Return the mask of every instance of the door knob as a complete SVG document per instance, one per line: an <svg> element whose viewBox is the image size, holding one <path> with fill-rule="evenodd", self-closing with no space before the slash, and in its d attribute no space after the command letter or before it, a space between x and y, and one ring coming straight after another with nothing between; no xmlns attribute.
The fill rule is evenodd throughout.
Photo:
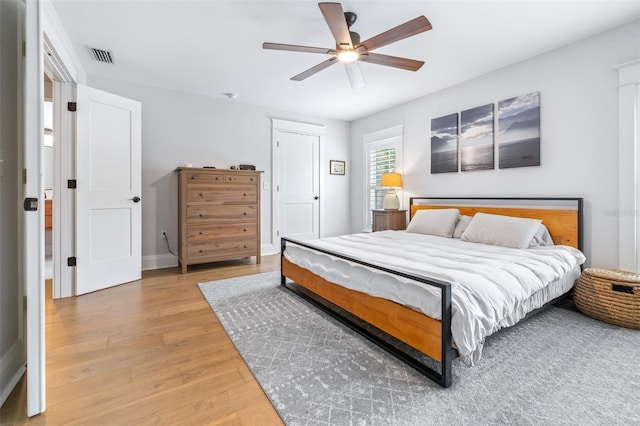
<svg viewBox="0 0 640 426"><path fill-rule="evenodd" d="M319 198L319 196L314 196L314 200L318 200Z"/></svg>
<svg viewBox="0 0 640 426"><path fill-rule="evenodd" d="M137 203L141 201L141 198L137 196L134 196L131 200L135 203Z"/></svg>

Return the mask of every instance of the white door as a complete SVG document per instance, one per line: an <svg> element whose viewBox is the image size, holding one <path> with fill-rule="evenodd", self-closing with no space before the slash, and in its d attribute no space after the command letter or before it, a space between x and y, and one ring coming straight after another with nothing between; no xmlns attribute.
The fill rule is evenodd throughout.
<svg viewBox="0 0 640 426"><path fill-rule="evenodd" d="M23 155L20 167L24 168L23 198L36 198L40 201L38 211L24 211L22 224L21 245L21 257L22 277L27 298L26 329L27 339L27 412L30 417L45 411L45 377L44 278L44 209L41 158L43 142L43 120L42 113L44 97L42 46L42 28L40 2L31 0L24 2L24 48L27 53L24 60L23 78L24 91L22 109L23 113L22 120L24 132L21 138Z"/></svg>
<svg viewBox="0 0 640 426"><path fill-rule="evenodd" d="M302 134L279 130L275 132L278 162L276 190L279 198L278 231L278 237L288 237L299 240L319 239L319 204L319 154L320 136L312 134Z"/></svg>
<svg viewBox="0 0 640 426"><path fill-rule="evenodd" d="M141 277L141 103L85 86L77 85L77 102L76 175L77 179L76 200L76 239L76 295L79 295L136 280Z"/></svg>

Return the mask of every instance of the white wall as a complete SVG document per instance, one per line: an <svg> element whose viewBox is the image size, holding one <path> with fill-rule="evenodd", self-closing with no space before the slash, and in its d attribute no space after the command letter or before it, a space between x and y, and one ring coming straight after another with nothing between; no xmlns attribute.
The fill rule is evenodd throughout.
<svg viewBox="0 0 640 426"><path fill-rule="evenodd" d="M351 128L352 188L353 195L362 194L364 186L362 135L399 124L404 124L404 183L405 207L410 196L577 196L585 199L585 253L588 265L600 267L618 267L618 218L614 213L618 205L618 188L617 113L618 97L616 65L638 58L640 51L640 20L631 23L432 94L356 121ZM440 174L430 174L430 119L535 91L540 91L541 115L541 167L536 167ZM352 208L352 232L362 229L363 197L355 196Z"/></svg>
<svg viewBox="0 0 640 426"><path fill-rule="evenodd" d="M20 68L18 64L21 57L19 49L18 25L21 8L19 0L12 1L0 1L0 38L2 46L0 53L1 70L0 75L0 147L0 184L0 361L0 404L1 406L24 371L25 357L21 324L22 309L19 270L18 244L19 219L18 142L20 136L18 108L19 102L18 96L21 85L19 76Z"/></svg>
<svg viewBox="0 0 640 426"><path fill-rule="evenodd" d="M159 256L168 260L166 244L158 238L160 229L167 229L172 250L177 251L177 177L173 170L181 164L190 163L197 167L207 165L224 168L240 164L255 164L258 170L263 170L262 180L271 181L271 118L276 118L325 125L324 146L321 146L321 197L320 226L321 236L337 235L349 232L351 228L349 207L350 191L347 177L328 176L329 159L343 159L349 164L349 123L336 120L325 119L280 111L242 103L238 100L216 99L90 76L88 80L90 86L142 102L142 209L143 219L142 252L149 268L150 258ZM268 190L261 190L261 237L263 245L271 244L272 235L271 216L271 184Z"/></svg>

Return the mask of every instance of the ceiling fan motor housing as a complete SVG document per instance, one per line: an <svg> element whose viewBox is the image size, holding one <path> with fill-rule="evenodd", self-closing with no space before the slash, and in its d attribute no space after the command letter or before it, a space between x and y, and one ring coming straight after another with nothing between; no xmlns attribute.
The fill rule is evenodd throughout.
<svg viewBox="0 0 640 426"><path fill-rule="evenodd" d="M345 12L344 14L346 21L348 27L350 27L355 23L357 19L357 15L355 13L351 12Z"/></svg>
<svg viewBox="0 0 640 426"><path fill-rule="evenodd" d="M349 32L352 43L354 46L360 43L360 36L358 33L351 31Z"/></svg>

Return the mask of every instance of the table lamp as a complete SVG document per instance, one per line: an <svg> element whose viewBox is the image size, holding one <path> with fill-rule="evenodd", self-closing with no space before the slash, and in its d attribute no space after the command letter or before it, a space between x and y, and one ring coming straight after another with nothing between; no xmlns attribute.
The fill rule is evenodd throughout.
<svg viewBox="0 0 640 426"><path fill-rule="evenodd" d="M380 187L384 187L389 188L384 198L383 203L383 208L386 210L398 210L400 207L400 202L395 188L402 187L402 177L400 173L386 173L382 175Z"/></svg>

